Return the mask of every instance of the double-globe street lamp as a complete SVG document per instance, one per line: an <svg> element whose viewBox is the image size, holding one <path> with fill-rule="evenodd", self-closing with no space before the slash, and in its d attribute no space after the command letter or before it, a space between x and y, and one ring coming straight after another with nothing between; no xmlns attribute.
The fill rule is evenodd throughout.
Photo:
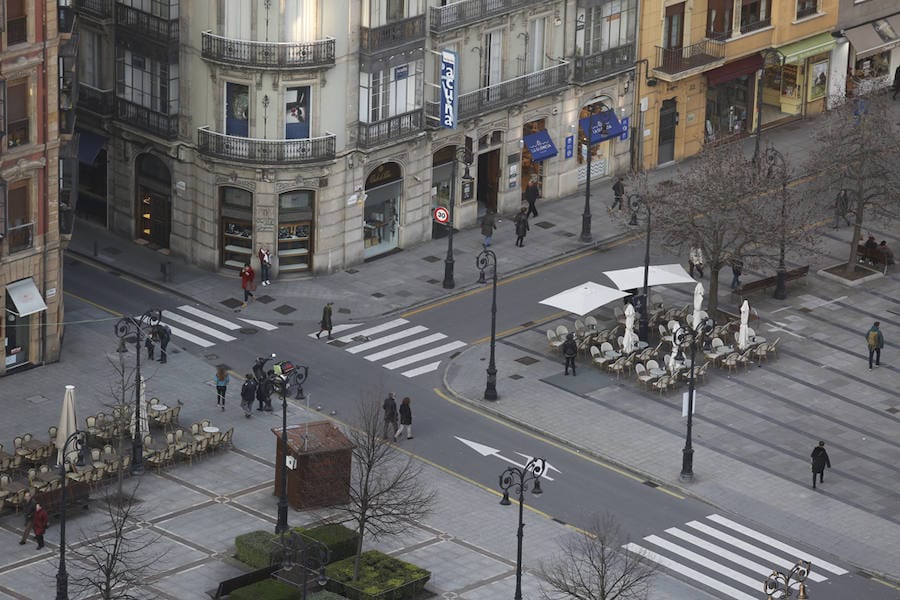
<svg viewBox="0 0 900 600"><path fill-rule="evenodd" d="M498 279L496 254L492 250L484 248L476 258L476 265L480 272L478 283L486 283L485 270L488 266L493 266L492 283L491 328L489 364L487 370L487 378L485 391L483 396L485 400L498 400L498 395L496 387L497 372L495 360L496 326L497 300L497 283Z"/></svg>
<svg viewBox="0 0 900 600"><path fill-rule="evenodd" d="M595 117L604 111L607 107L601 104L601 110L595 110L595 105L591 104L588 108L589 113L587 118L588 124L587 130L583 139L583 145L586 151L586 167L585 200L584 209L582 217L582 228L580 240L585 243L590 243L592 239L591 226L592 218L590 206L590 191L592 171L592 155L593 133L595 122ZM606 121L602 121L599 133L601 137L605 136L608 130L608 125Z"/></svg>
<svg viewBox="0 0 900 600"><path fill-rule="evenodd" d="M650 256L650 244L652 213L649 203L645 202L643 198L640 194L635 193L628 195L628 205L631 212L630 226L638 226L638 212L642 209L646 211L646 232L643 281L643 295L640 304L639 339L649 342L648 335L649 322L648 311L649 300L648 291L648 283Z"/></svg>
<svg viewBox="0 0 900 600"><path fill-rule="evenodd" d="M793 597L793 587L797 588L798 595L797 596L798 600L807 600L808 598L805 582L811 569L810 561L798 560L790 572L786 574L778 571L773 571L764 582L764 591L766 594L766 600L780 600Z"/></svg>
<svg viewBox="0 0 900 600"><path fill-rule="evenodd" d="M310 572L316 572L316 583L321 587L325 586L328 581L325 570L330 558L330 552L327 546L320 541L306 537L292 530L289 537L282 535L282 567L285 571L284 578L294 585L298 582L291 576L288 580L288 575L295 567L299 567L301 576L300 583L302 592L301 600L307 600L309 577Z"/></svg>
<svg viewBox="0 0 900 600"><path fill-rule="evenodd" d="M499 477L499 486L504 491L500 504L506 506L511 504L509 496L510 490L517 494L519 507L518 516L517 543L516 576L516 584L514 600L522 600L521 582L522 576L522 557L524 530L524 495L531 483L531 492L535 495L541 495L540 478L546 469L546 461L542 458L531 458L524 467L507 467Z"/></svg>
<svg viewBox="0 0 900 600"><path fill-rule="evenodd" d="M458 162L464 162L465 170L461 180L463 186L471 186L473 179L469 172L469 168L473 161L472 150L464 146L456 148L453 164L450 191L450 202L447 226L448 232L448 243L442 287L447 290L455 288L454 269L453 233L456 198L456 191L458 168Z"/></svg>
<svg viewBox="0 0 900 600"><path fill-rule="evenodd" d="M281 434L282 454L280 485L280 492L278 506L278 515L275 532L283 536L288 530L287 466L289 450L287 435L287 401L289 388L293 379L293 385L297 385L296 399L306 398L301 386L308 376L308 366L280 362L275 364L273 369L267 374L265 380L260 382L259 385L269 384L270 388L279 394L282 405L282 430ZM290 365L290 371L284 372L285 365ZM276 357L273 352L272 357Z"/></svg>
<svg viewBox="0 0 900 600"><path fill-rule="evenodd" d="M69 453L73 451L77 453L76 466L84 465L84 458L83 451L86 446L86 436L85 432L77 430L67 437L61 447L62 455L59 467L60 483L60 542L59 563L57 575L56 600L68 600L68 578L66 566L66 514L67 466L70 460Z"/></svg>
<svg viewBox="0 0 900 600"><path fill-rule="evenodd" d="M136 361L134 385L135 390L134 411L134 426L132 442L132 456L131 473L137 475L142 474L144 469L143 462L143 446L140 423L141 409L141 349L144 341L160 323L162 313L161 309L150 309L137 317L127 316L120 318L115 325L115 332L120 341L120 350L124 353L125 343L129 337L134 336Z"/></svg>
<svg viewBox="0 0 900 600"><path fill-rule="evenodd" d="M696 354L697 347L705 343L715 328L715 321L709 317L701 319L695 329L684 325L676 330L673 335L673 346L678 348L678 354L675 361L684 361L683 350L685 346L689 346L690 350L689 384L688 397L686 434L685 445L682 452L682 469L680 475L681 480L687 482L693 480L692 420L694 405Z"/></svg>

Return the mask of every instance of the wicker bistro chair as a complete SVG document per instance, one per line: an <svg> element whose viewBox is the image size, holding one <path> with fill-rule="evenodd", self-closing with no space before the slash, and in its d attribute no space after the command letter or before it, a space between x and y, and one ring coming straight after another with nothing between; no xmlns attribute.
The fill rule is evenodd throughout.
<svg viewBox="0 0 900 600"><path fill-rule="evenodd" d="M548 343L550 347L555 349L560 347L563 342L559 338L559 337L554 330L551 329L546 332Z"/></svg>
<svg viewBox="0 0 900 600"><path fill-rule="evenodd" d="M17 514L20 509L25 503L25 494L30 490L26 489L22 489L6 497L5 502L9 505L14 507Z"/></svg>
<svg viewBox="0 0 900 600"><path fill-rule="evenodd" d="M229 449L233 448L233 441L234 427L230 427L223 436L222 447Z"/></svg>
<svg viewBox="0 0 900 600"><path fill-rule="evenodd" d="M181 447L176 450L178 456L188 460L191 465L195 454L196 446L196 442L191 442Z"/></svg>
<svg viewBox="0 0 900 600"><path fill-rule="evenodd" d="M591 334L598 332L598 323L596 318L592 316L587 316L585 319L585 327L588 333Z"/></svg>

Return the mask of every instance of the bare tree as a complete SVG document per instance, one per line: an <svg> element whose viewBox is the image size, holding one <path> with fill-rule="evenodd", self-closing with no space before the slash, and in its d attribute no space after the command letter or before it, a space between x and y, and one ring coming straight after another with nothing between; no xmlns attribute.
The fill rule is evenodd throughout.
<svg viewBox="0 0 900 600"><path fill-rule="evenodd" d="M643 600L648 597L657 568L656 564L649 560L643 552L635 552L627 547L628 541L614 517L608 513L595 518L590 529L572 536L561 542L559 555L549 564L542 565L541 572L551 590L541 589L543 599L556 598L559 592L581 600Z"/></svg>
<svg viewBox="0 0 900 600"><path fill-rule="evenodd" d="M104 529L85 536L85 542L69 550L84 566L69 583L79 595L98 596L103 600L137 600L138 596L133 595L132 591L143 583L144 579L153 574L152 565L159 559L150 547L161 537L138 524L142 515L137 507L138 501L136 497L140 484L136 484L123 500L107 495L104 499L104 507L109 520L101 525Z"/></svg>
<svg viewBox="0 0 900 600"><path fill-rule="evenodd" d="M848 276L852 274L857 262L857 246L861 238L861 231L867 215L880 219L897 217L900 213L900 131L896 116L891 114L890 101L886 93L847 100L819 119L816 125L816 150L810 156L809 170L818 174L814 184L819 194L833 200L841 190L846 190L850 213L853 218L853 237L845 270Z"/></svg>
<svg viewBox="0 0 900 600"><path fill-rule="evenodd" d="M113 370L115 381L110 384L109 392L114 403L105 405L112 410L108 416L112 431L118 434L118 447L119 459L117 467L117 481L115 498L122 500L128 499L123 489L125 473L125 458L131 450L131 439L127 434L130 430L131 422L134 406L134 396L136 383L134 380L135 370L125 365L125 352L119 352L117 361L107 356L108 361Z"/></svg>
<svg viewBox="0 0 900 600"><path fill-rule="evenodd" d="M677 178L653 189L642 174L632 177L631 186L652 209L652 233L659 236L664 246L683 255L694 245L702 250L710 278L708 294L709 312L714 315L718 305L718 285L719 273L732 257L740 257L745 263L773 267L779 264L782 244L786 251L814 248L818 235L810 227L815 221L816 208L812 197L790 184L793 173L788 159L776 152L783 160L775 168L763 160L757 161L745 155L739 144L727 144L706 149L677 173Z"/></svg>
<svg viewBox="0 0 900 600"><path fill-rule="evenodd" d="M422 489L422 467L409 456L404 456L396 450L391 441L382 438L383 423L381 407L375 402L363 400L358 404L356 426L347 433L354 446L349 497L349 504L337 507L354 525L359 535L357 550L354 565L354 579L358 579L364 536L368 533L376 540L383 536L398 534L408 527L409 521L422 518L430 512L435 496L434 490Z"/></svg>

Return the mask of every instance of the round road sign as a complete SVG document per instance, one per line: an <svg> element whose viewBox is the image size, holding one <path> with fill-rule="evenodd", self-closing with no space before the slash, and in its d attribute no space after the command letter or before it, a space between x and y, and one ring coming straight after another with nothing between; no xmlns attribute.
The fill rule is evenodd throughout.
<svg viewBox="0 0 900 600"><path fill-rule="evenodd" d="M450 219L450 215L448 209L444 207L438 207L434 209L433 214L434 220L442 224L447 224Z"/></svg>

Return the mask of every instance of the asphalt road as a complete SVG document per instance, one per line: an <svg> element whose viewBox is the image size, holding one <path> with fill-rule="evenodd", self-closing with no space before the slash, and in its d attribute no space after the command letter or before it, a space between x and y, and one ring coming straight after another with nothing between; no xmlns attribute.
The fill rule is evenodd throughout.
<svg viewBox="0 0 900 600"><path fill-rule="evenodd" d="M172 343L215 364L224 363L239 374L248 371L255 356L274 353L310 366L311 377L306 387L312 406L321 406L324 412L336 411L336 418L352 423L355 405L362 400L381 400L389 390L414 399L416 439L402 442L403 449L491 490L497 490L498 475L510 464L522 465L530 456L544 457L552 466L540 496L528 495L527 505L575 527L587 527L596 514L610 511L634 540L687 524L707 521L714 513L740 524L740 516L725 514L698 500L650 485L641 478L580 455L544 439L492 419L448 399L440 390L438 371L409 379L344 348L308 337L318 328L313 323L297 323L269 331L250 325L229 333L230 341L219 341L213 350L177 338ZM498 289L498 333L551 317L557 310L537 303L540 299L587 280L606 283L600 271L634 265L638 250L634 244L608 252L577 257L503 282ZM78 261L66 268L66 294L118 313L139 314L149 307L160 307L166 313L187 305L185 300ZM469 343L483 338L489 329L490 285L483 289L403 316L413 325L418 324ZM816 583L815 599L836 600L858 597L889 600L896 599L896 592L853 573L841 574L825 573L827 581ZM777 533L756 528L742 534L746 542L757 542L762 534L778 539ZM717 557L717 551L708 547L699 552L701 561ZM744 598L704 587L703 591L724 598ZM211 311L232 322L239 318L236 312ZM682 567L672 565L679 578L695 583ZM799 547L815 557L816 549ZM511 536L515 530L511 513ZM764 559L755 562L770 566Z"/></svg>

